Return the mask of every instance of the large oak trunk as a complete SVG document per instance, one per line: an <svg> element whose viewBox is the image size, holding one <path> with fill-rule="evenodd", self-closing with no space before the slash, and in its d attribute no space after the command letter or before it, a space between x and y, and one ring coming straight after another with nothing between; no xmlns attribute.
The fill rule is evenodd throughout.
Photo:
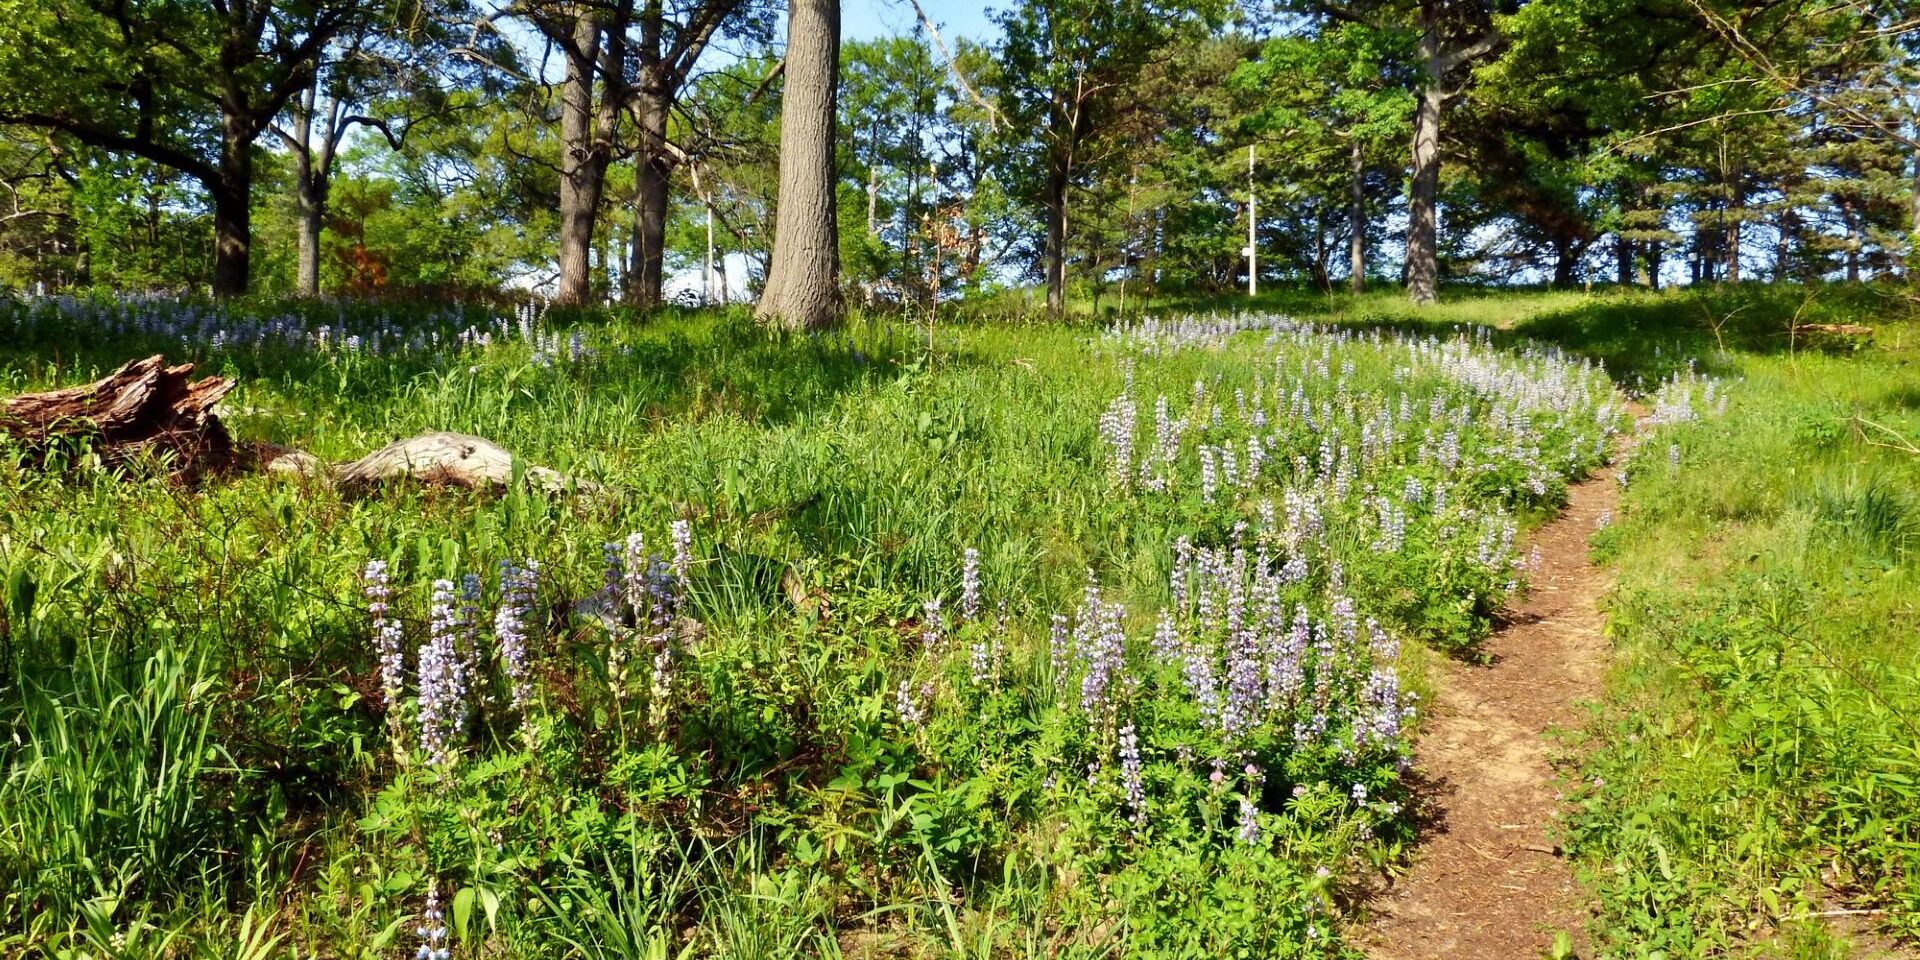
<svg viewBox="0 0 1920 960"><path fill-rule="evenodd" d="M640 140L636 158L636 193L634 211L634 234L629 264L627 296L628 302L643 309L662 304L665 225L668 213L670 180L675 161L666 148L667 108L666 97L643 88L636 95L636 115Z"/></svg>
<svg viewBox="0 0 1920 960"><path fill-rule="evenodd" d="M593 17L583 14L576 21L562 93L561 138L560 216L556 302L567 306L583 306L591 296L590 258L592 242L605 165L595 149L593 125L595 63L598 58L601 30Z"/></svg>
<svg viewBox="0 0 1920 960"><path fill-rule="evenodd" d="M835 138L840 15L838 0L792 0L789 12L789 30L781 126L780 176L773 251L766 284L756 315L762 320L795 329L820 329L836 325L841 315L835 162Z"/></svg>
<svg viewBox="0 0 1920 960"><path fill-rule="evenodd" d="M1062 162L1055 160L1055 168L1049 174L1046 186L1046 233L1044 253L1044 264L1047 310L1050 315L1057 318L1063 315L1065 309L1067 220L1067 196L1070 180Z"/></svg>
<svg viewBox="0 0 1920 960"><path fill-rule="evenodd" d="M1409 223L1406 246L1406 286L1409 299L1415 304L1431 304L1437 300L1437 222L1436 207L1440 168L1438 147L1440 122L1445 97L1439 77L1429 77L1427 86L1421 92L1415 118L1412 148L1412 175L1409 188ZM1433 41L1423 39L1423 46Z"/></svg>
<svg viewBox="0 0 1920 960"><path fill-rule="evenodd" d="M1348 217L1349 239L1349 288L1352 293L1359 294L1365 292L1366 278L1366 233L1367 223L1364 188L1365 162L1364 144L1356 135L1350 142L1349 197Z"/></svg>
<svg viewBox="0 0 1920 960"><path fill-rule="evenodd" d="M250 206L253 168L252 137L245 128L245 120L229 114L224 120L218 182L207 184L213 199L215 240L212 292L217 297L241 296L247 293L250 279L251 210Z"/></svg>

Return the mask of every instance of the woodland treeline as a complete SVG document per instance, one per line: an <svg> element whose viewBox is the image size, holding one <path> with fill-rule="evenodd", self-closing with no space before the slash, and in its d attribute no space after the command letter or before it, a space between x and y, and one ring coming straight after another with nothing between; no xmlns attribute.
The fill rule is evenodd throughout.
<svg viewBox="0 0 1920 960"><path fill-rule="evenodd" d="M538 290L565 304L659 305L674 286L685 299L760 298L762 314L807 327L831 322L846 306L909 307L1031 283L1057 312L1071 300L1118 306L1167 291L1215 293L1259 283L1400 284L1423 303L1447 280L1576 284L1905 277L1920 209L1920 3L1822 0L1282 0L1009 0L991 43L940 34L941 6L912 4L919 27L909 36L843 41L838 0L0 0L0 287L48 291L87 288L377 297L491 298Z"/></svg>

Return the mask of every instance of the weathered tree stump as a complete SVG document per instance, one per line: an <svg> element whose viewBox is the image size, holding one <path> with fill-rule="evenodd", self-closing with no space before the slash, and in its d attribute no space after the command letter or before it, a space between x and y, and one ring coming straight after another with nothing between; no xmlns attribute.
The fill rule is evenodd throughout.
<svg viewBox="0 0 1920 960"><path fill-rule="evenodd" d="M24 444L37 462L57 447L70 442L89 446L111 467L121 467L143 457L158 456L176 476L192 476L231 464L234 454L233 442L212 407L236 386L231 378L215 377L191 381L192 363L168 367L160 354L127 363L100 380L84 386L17 396L8 400L0 417L0 431Z"/></svg>

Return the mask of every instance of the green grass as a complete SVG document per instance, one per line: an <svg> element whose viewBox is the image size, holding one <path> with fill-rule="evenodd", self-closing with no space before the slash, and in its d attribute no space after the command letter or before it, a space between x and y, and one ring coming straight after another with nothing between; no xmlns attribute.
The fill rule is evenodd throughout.
<svg viewBox="0 0 1920 960"><path fill-rule="evenodd" d="M1920 531L1920 403L1920 328L1899 288L1741 289L1705 295L1614 299L1543 312L1516 325L1517 331L1591 352L1626 382L1651 382L1694 357L1700 370L1725 382L1725 413L1652 431L1625 468L1630 480L1619 520L1599 541L1619 580L1608 614L1619 662L1572 793L1577 810L1568 831L1601 907L1599 934L1609 956L1847 956L1846 937L1818 914L1865 909L1865 925L1901 937L1920 936ZM1788 331L1797 322L1869 325L1872 338Z"/></svg>
<svg viewBox="0 0 1920 960"><path fill-rule="evenodd" d="M360 495L277 476L228 476L188 489L149 471L112 475L78 454L45 471L0 464L0 573L7 583L0 718L0 953L116 957L412 954L427 886L440 889L455 957L752 956L1350 956L1338 933L1354 884L1405 855L1404 731L1347 750L1374 668L1395 666L1394 640L1420 644L1397 683L1418 690L1423 655L1470 656L1517 577L1502 538L1550 513L1618 421L1605 375L1540 355L1537 343L1591 358L1628 390L1649 390L1690 365L1724 382L1725 412L1654 432L1631 464L1626 506L1601 543L1621 573L1612 616L1620 664L1573 783L1569 841L1586 866L1608 955L1832 954L1836 940L1807 913L1848 905L1910 932L1916 915L1914 770L1916 457L1874 443L1920 435L1912 325L1884 290L1741 288L1708 294L1467 294L1415 311L1389 291L1351 299L1275 291L1262 304L1347 330L1121 342L1086 326L946 318L927 354L924 327L866 318L824 339L768 336L737 313L547 317L545 343L445 348L457 325L440 311L255 305L209 314L204 336L100 331L43 307L0 306L0 392L73 384L146 352L183 353L241 383L226 404L235 434L342 460L427 428L471 431L601 489L579 497L388 487ZM1273 587L1283 627L1297 605L1337 635L1337 600L1357 605L1356 642L1325 667L1326 703L1300 697L1229 737L1153 643L1180 541L1303 561L1304 579ZM512 709L504 665L484 655L473 678L478 702L450 770L423 761L412 682L386 711L360 573L370 559L388 560L408 658L427 636L432 581L480 573L486 649L501 560L540 562L532 704ZM694 535L685 614L662 639L569 612L603 584L602 545L638 532L661 553L677 520ZM213 330L313 309L312 322L441 332L442 348L386 355L208 343ZM1107 617L1084 600L1090 571L1125 629L1126 683L1083 710L1087 647L1056 657L1048 620ZM1199 445L1232 444L1239 468L1255 435L1272 465L1259 481L1203 497ZM1180 642L1213 651L1230 641L1191 597L1173 613ZM1146 821L1132 825L1119 737L1128 723L1139 734ZM1872 343L1785 335L1793 317L1875 325ZM1099 425L1132 401L1133 461L1121 477ZM978 549L987 610L960 623L962 551ZM1194 423L1155 468L1155 399ZM1321 458L1371 441L1381 450L1340 486ZM941 641L925 645L929 598L945 602ZM1289 492L1321 510L1317 527L1293 516ZM1240 839L1242 800L1256 810L1257 843ZM1405 514L1404 544L1381 546L1393 512ZM1323 713L1333 740L1295 739ZM655 681L652 656L665 646L675 669Z"/></svg>
<svg viewBox="0 0 1920 960"><path fill-rule="evenodd" d="M10 455L0 473L0 571L9 583L0 717L0 941L9 952L163 957L203 948L364 957L413 951L428 888L440 891L456 956L1344 956L1339 906L1352 882L1402 855L1405 745L1398 641L1468 655L1519 578L1510 539L1595 461L1616 418L1607 381L1577 366L1450 335L1446 343L1292 330L1115 339L1081 327L959 325L936 332L874 319L824 339L769 336L736 313L680 315L645 324L593 314L546 318L534 343L476 314L263 304L229 308L4 306L0 377L10 391L73 383L154 350L239 380L225 407L239 439L290 444L338 461L427 428L476 432L599 491L549 497L524 484L480 494L395 484L363 494L275 475L228 475L186 488L147 468L111 473L81 450L38 470ZM445 768L426 760L412 675L387 706L360 571L385 560L409 672L428 633L434 580L480 574L471 720ZM603 546L636 534L664 554L676 521L691 529L690 569L667 580L679 610L619 588L601 608L636 612L632 628L573 612L603 587ZM490 638L501 561L540 563L528 704L510 703L516 680ZM327 351L252 344L243 331L305 309L332 328ZM1245 675L1230 670L1228 609L1262 639ZM342 348L345 332L386 342L438 334L439 348L379 354ZM985 608L961 618L963 553L978 549ZM506 339L484 348L447 346L470 323ZM1103 420L1130 423L1131 458L1120 464ZM1182 541L1209 558L1169 581ZM1156 440L1156 400L1188 426ZM1248 682L1255 692L1228 721L1226 689ZM944 626L929 637L930 599L945 601ZM197 325L184 341L151 321ZM1201 445L1221 476L1209 493Z"/></svg>

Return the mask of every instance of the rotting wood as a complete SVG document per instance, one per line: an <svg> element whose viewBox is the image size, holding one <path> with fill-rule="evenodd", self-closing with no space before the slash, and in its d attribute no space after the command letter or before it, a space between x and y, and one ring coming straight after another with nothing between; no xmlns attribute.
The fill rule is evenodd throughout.
<svg viewBox="0 0 1920 960"><path fill-rule="evenodd" d="M139 360L127 362L103 378L86 385L16 396L6 401L0 431L25 445L33 462L41 462L55 448L66 443L89 444L109 467L119 468L147 456L159 457L175 476L190 477L229 466L235 457L232 439L212 409L236 384L231 378L213 377L192 381L193 363L167 366L161 354Z"/></svg>
<svg viewBox="0 0 1920 960"><path fill-rule="evenodd" d="M6 401L0 420L0 431L26 445L33 463L43 463L49 451L66 442L88 444L108 466L119 467L151 454L161 456L174 476L190 480L213 470L248 469L327 480L359 490L389 481L403 480L476 489L501 489L514 482L514 456L486 438L441 430L395 441L355 461L332 465L305 451L269 443L251 444L239 451L213 407L237 385L232 378L214 377L191 381L192 363L168 366L162 354L127 363L92 384L17 396ZM544 467L523 464L520 472L531 483L548 492L591 492L599 488Z"/></svg>

